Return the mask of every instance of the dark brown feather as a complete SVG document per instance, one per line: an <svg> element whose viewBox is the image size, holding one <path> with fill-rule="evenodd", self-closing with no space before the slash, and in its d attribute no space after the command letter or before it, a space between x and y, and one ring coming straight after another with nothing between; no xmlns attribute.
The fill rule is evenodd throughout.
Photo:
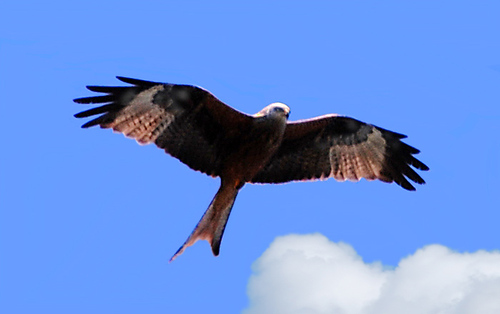
<svg viewBox="0 0 500 314"><path fill-rule="evenodd" d="M327 115L320 117L288 123L284 138L280 148L267 164L253 179L252 183L282 183L290 181L321 179L332 177L340 181L347 180L356 181L362 178L369 180L378 179L385 182L394 182L408 190L415 189L408 179L419 184L426 183L410 166L420 170L428 170L427 166L414 157L420 151L400 141L405 135L386 130L351 118L332 115Z"/></svg>
<svg viewBox="0 0 500 314"><path fill-rule="evenodd" d="M244 130L245 126L250 124L252 118L227 106L205 90L194 86L167 84L121 77L116 78L133 86L86 86L89 90L97 92L106 93L106 95L78 98L73 101L84 104L104 104L76 114L75 117L82 118L101 114L84 124L84 128L99 125L103 128L110 128L127 136L135 139L141 144L153 143L192 168L213 176L220 176L222 160L226 154L231 141L231 137Z"/></svg>

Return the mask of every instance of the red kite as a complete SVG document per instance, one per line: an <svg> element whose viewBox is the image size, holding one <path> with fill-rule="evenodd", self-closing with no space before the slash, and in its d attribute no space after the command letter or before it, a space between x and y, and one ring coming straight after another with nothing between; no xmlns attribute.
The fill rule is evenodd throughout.
<svg viewBox="0 0 500 314"><path fill-rule="evenodd" d="M221 178L221 186L198 224L186 241L172 257L171 261L198 240L207 240L211 245L213 254L217 257L225 227L236 196L245 183L276 183L333 178L339 181L349 180L357 181L363 178L370 180L378 179L385 182L395 182L406 190L416 190L408 180L424 185L424 180L412 169L429 170L427 166L413 156L420 151L400 141L407 136L364 123L352 118L331 114L304 120L288 122L290 108L281 103L273 103L253 115L247 115L228 106L204 89L188 85L166 84L121 77L117 77L120 81L133 85L116 87L102 86L86 86L91 91L104 94L99 96L79 98L73 101L83 104L105 104L79 113L74 116L78 118L101 115L81 126L85 128L97 125L120 132L142 144L153 143L191 168L211 176Z"/></svg>

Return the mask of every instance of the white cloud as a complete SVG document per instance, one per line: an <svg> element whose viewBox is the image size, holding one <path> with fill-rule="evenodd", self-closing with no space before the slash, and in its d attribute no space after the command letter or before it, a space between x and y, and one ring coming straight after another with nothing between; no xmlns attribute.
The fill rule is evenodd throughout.
<svg viewBox="0 0 500 314"><path fill-rule="evenodd" d="M366 264L349 244L332 242L320 234L310 235L290 235L277 238L258 260L253 264L253 274L248 283L249 308L242 312L246 314L300 314L321 314L325 313L346 314L428 314L500 314L500 252L478 251L474 253L458 253L440 245L430 245L401 260L396 268L388 268L378 263Z"/></svg>

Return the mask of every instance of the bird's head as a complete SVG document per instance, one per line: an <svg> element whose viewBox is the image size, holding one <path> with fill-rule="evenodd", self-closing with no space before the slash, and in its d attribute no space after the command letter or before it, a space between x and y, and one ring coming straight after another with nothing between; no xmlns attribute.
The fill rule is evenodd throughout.
<svg viewBox="0 0 500 314"><path fill-rule="evenodd" d="M282 103L277 102L269 105L265 107L260 111L253 116L257 118L260 117L265 117L276 118L285 117L285 120L287 120L289 116L290 112L290 108L286 105Z"/></svg>

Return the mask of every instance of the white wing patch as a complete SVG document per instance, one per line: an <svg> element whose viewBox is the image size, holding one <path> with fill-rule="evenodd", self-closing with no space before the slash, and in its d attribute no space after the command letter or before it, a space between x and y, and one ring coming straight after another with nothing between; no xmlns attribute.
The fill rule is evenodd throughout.
<svg viewBox="0 0 500 314"><path fill-rule="evenodd" d="M162 85L158 85L142 92L138 94L135 98L131 100L130 104L121 110L114 121L106 125L103 125L104 128L112 128L114 131L122 133L127 137L135 139L139 144L144 145L154 142L159 135L174 121L174 115L168 112L163 108L153 102L153 98L158 92L163 91L165 87Z"/></svg>
<svg viewBox="0 0 500 314"><path fill-rule="evenodd" d="M336 144L330 147L329 154L331 169L329 176L334 178L338 181L343 181L347 180L354 181L358 181L362 178L369 180L377 179L382 169L384 159L386 142L380 131L374 128L367 138L365 142L352 145Z"/></svg>

